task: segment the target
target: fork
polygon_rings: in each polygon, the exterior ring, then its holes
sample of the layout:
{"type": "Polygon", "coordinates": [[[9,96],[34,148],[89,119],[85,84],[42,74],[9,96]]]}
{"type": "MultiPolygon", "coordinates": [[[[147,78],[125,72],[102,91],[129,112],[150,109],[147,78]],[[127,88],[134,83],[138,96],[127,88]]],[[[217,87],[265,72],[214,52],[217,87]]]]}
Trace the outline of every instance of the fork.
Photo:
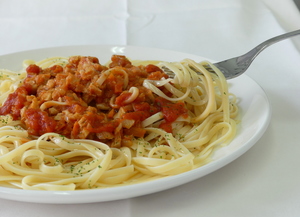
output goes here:
{"type": "MultiPolygon", "coordinates": [[[[259,53],[269,46],[280,41],[300,34],[300,29],[295,31],[294,31],[277,36],[269,39],[263,42],[248,52],[243,55],[229,59],[220,62],[214,63],[212,64],[215,66],[222,72],[227,80],[230,79],[234,78],[244,73],[248,68],[259,53]]],[[[215,72],[214,71],[210,66],[206,65],[203,66],[209,71],[211,72],[215,72]]]]}
{"type": "MultiPolygon", "coordinates": [[[[271,45],[278,42],[300,34],[300,30],[294,30],[296,31],[289,32],[269,39],[263,42],[248,52],[243,55],[229,59],[217,63],[213,63],[224,75],[226,79],[231,79],[236,77],[244,73],[248,68],[256,57],[261,52],[266,48],[271,45]]],[[[213,70],[208,66],[204,67],[209,71],[213,70]]]]}

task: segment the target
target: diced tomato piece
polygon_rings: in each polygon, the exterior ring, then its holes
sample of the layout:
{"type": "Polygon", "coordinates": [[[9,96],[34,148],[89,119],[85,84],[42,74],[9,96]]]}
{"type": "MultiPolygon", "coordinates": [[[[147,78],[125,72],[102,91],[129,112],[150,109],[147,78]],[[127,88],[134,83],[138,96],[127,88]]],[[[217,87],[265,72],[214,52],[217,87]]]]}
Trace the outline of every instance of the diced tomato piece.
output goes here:
{"type": "Polygon", "coordinates": [[[125,101],[133,94],[129,92],[124,92],[126,91],[122,92],[117,98],[116,96],[115,103],[115,104],[121,107],[121,106],[125,106],[126,105],[125,101]]]}
{"type": "Polygon", "coordinates": [[[159,97],[155,99],[157,104],[161,109],[165,119],[168,122],[174,122],[178,117],[182,115],[186,117],[187,115],[187,111],[188,111],[185,107],[183,102],[181,102],[173,103],[163,98],[159,97]]]}
{"type": "Polygon", "coordinates": [[[147,78],[147,79],[152,80],[161,80],[162,78],[166,78],[167,80],[168,76],[168,75],[160,71],[155,71],[157,72],[153,72],[150,74],[149,75],[147,78]]]}
{"type": "Polygon", "coordinates": [[[23,108],[24,104],[26,101],[27,90],[23,87],[19,87],[14,93],[9,94],[8,98],[7,99],[2,106],[1,108],[0,106],[0,115],[4,115],[11,114],[14,120],[17,120],[20,116],[20,110],[23,108]]]}
{"type": "Polygon", "coordinates": [[[110,89],[114,90],[114,93],[121,93],[123,91],[124,81],[124,73],[117,70],[119,69],[116,69],[111,72],[106,80],[107,81],[105,81],[109,88],[110,89]]]}
{"type": "Polygon", "coordinates": [[[147,111],[134,111],[136,112],[131,112],[124,114],[122,118],[125,119],[133,120],[138,121],[142,121],[149,117],[150,115],[151,114],[147,111]]]}
{"type": "Polygon", "coordinates": [[[76,121],[73,126],[73,128],[71,134],[73,138],[77,138],[77,136],[80,132],[80,126],[78,122],[79,121],[76,121]]]}
{"type": "Polygon", "coordinates": [[[108,118],[113,118],[114,114],[115,116],[116,111],[113,109],[111,109],[108,113],[108,115],[107,113],[108,118]]]}
{"type": "Polygon", "coordinates": [[[112,67],[121,66],[127,68],[131,67],[132,65],[130,61],[123,55],[113,55],[111,59],[112,60],[112,64],[111,62],[109,66],[111,69],[112,67]]]}
{"type": "Polygon", "coordinates": [[[82,114],[86,109],[86,107],[80,105],[76,103],[77,104],[73,103],[75,104],[71,104],[68,108],[68,110],[72,113],[77,113],[82,114]]]}
{"type": "Polygon", "coordinates": [[[29,65],[26,69],[26,72],[30,74],[39,74],[41,70],[40,67],[34,64],[29,65]]]}
{"type": "Polygon", "coordinates": [[[137,103],[133,105],[134,110],[137,111],[148,111],[150,110],[150,106],[149,103],[145,102],[141,102],[143,103],[137,103]]]}
{"type": "Polygon", "coordinates": [[[45,133],[51,132],[55,132],[56,122],[51,116],[50,118],[46,112],[39,109],[36,109],[30,108],[26,110],[24,115],[25,119],[25,123],[27,127],[29,134],[36,135],[42,135],[45,133]]]}
{"type": "Polygon", "coordinates": [[[54,73],[56,74],[59,73],[63,72],[63,67],[58,65],[55,65],[51,67],[50,70],[54,73]]]}
{"type": "Polygon", "coordinates": [[[163,72],[158,66],[151,64],[149,64],[145,66],[145,70],[149,73],[156,72],[158,71],[163,72]]]}

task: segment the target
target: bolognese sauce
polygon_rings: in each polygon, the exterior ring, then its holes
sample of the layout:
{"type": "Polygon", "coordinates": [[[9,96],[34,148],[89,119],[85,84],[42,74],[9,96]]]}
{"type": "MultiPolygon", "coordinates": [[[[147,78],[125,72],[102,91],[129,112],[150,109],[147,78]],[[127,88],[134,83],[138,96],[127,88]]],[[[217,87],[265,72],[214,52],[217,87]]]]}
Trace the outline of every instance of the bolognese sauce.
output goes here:
{"type": "Polygon", "coordinates": [[[0,108],[0,115],[6,115],[10,114],[14,120],[21,120],[24,128],[33,136],[39,136],[48,132],[54,132],[73,139],[89,139],[101,141],[106,143],[113,147],[130,146],[133,137],[145,137],[146,131],[142,126],[142,121],[154,114],[158,112],[163,112],[164,120],[159,126],[168,132],[172,132],[171,124],[180,116],[187,116],[187,110],[183,102],[173,103],[156,95],[142,85],[145,79],[158,80],[168,77],[160,68],[154,65],[150,64],[146,66],[134,66],[125,56],[119,55],[113,55],[108,66],[102,65],[96,57],[82,56],[74,56],[70,57],[68,62],[64,67],[57,65],[43,69],[36,65],[29,65],[26,70],[27,76],[14,93],[10,94],[5,102],[0,108]]]}

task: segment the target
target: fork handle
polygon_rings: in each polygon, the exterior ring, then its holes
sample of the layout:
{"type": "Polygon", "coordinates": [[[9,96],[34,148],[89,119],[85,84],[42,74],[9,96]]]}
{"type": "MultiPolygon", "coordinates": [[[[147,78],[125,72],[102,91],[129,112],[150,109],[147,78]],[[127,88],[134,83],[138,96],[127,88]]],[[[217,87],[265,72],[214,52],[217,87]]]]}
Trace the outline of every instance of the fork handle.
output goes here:
{"type": "Polygon", "coordinates": [[[246,56],[248,57],[252,56],[252,60],[262,51],[266,48],[273,44],[278,42],[300,34],[300,29],[298,30],[297,30],[280,35],[277,36],[269,39],[263,42],[254,48],[244,55],[242,56],[246,56]]]}

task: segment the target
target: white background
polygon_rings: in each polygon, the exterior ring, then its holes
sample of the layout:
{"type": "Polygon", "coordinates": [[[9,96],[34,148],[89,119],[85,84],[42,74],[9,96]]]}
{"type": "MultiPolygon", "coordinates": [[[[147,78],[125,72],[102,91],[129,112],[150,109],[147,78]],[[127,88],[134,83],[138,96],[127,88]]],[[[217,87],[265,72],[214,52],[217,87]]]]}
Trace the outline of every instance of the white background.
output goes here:
{"type": "MultiPolygon", "coordinates": [[[[264,40],[282,33],[300,28],[300,18],[299,11],[292,0],[186,0],[182,1],[178,0],[68,0],[29,0],[25,1],[11,0],[0,0],[0,55],[31,49],[57,46],[72,45],[101,44],[146,46],[185,52],[202,56],[218,61],[245,53],[264,40]]],[[[192,182],[173,189],[138,198],[102,203],[70,205],[33,204],[0,199],[0,217],[21,216],[53,216],[57,217],[64,216],[165,216],[204,216],[208,217],[257,216],[271,217],[300,216],[299,202],[300,198],[300,156],[300,71],[299,36],[279,43],[268,48],[259,55],[246,73],[264,88],[269,98],[273,109],[272,121],[267,131],[257,144],[241,157],[218,171],[192,182]]]]}

